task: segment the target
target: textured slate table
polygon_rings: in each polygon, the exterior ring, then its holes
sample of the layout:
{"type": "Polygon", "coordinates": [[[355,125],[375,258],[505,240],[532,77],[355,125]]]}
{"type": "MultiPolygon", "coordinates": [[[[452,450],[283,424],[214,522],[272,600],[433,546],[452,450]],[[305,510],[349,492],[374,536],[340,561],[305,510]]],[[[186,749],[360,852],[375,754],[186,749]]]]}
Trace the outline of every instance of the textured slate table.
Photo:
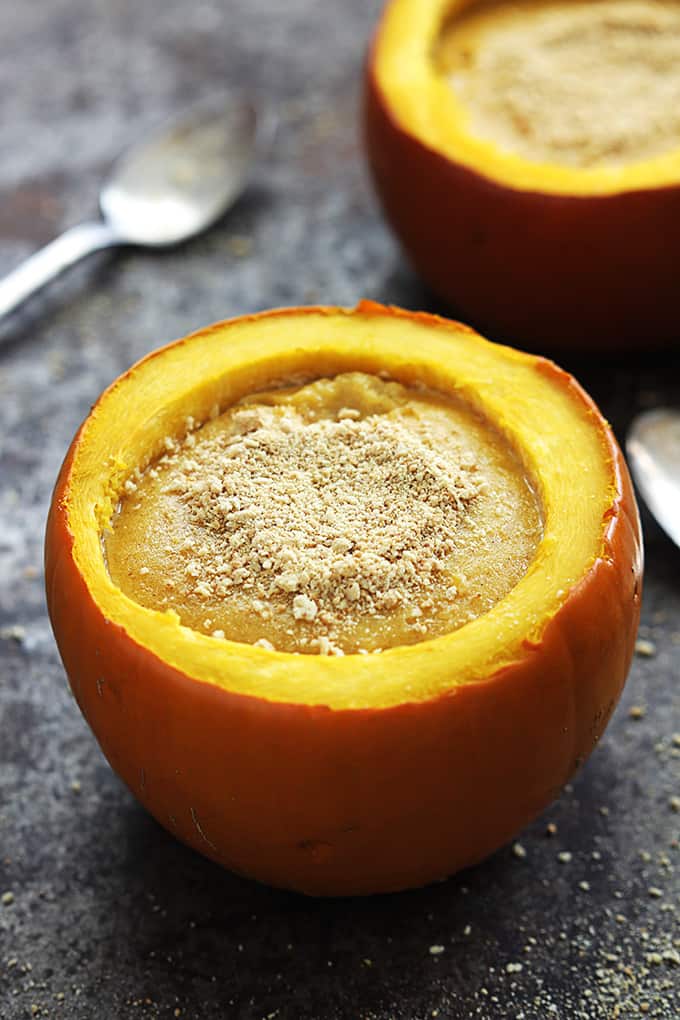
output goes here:
{"type": "MultiPolygon", "coordinates": [[[[414,307],[437,308],[405,265],[380,218],[364,174],[356,132],[358,81],[365,44],[380,6],[378,0],[225,0],[190,4],[175,0],[38,0],[20,5],[1,0],[2,56],[0,63],[0,274],[57,231],[95,212],[97,182],[121,146],[183,102],[224,85],[249,85],[278,118],[278,132],[237,209],[212,232],[184,249],[161,255],[134,253],[94,258],[1,327],[0,379],[0,1017],[5,1020],[34,1016],[89,1020],[153,1017],[336,1020],[424,1020],[429,1017],[542,1018],[676,1017],[680,1012],[678,797],[680,793],[680,555],[646,517],[648,565],[641,648],[615,719],[589,764],[545,815],[485,864],[444,884],[406,895],[319,903],[236,879],[179,845],[144,813],[107,767],[68,692],[46,617],[41,578],[41,538],[51,486],[71,435],[101,389],[134,360],[162,342],[221,317],[274,305],[313,302],[351,303],[363,296],[414,307]]],[[[680,400],[679,357],[618,362],[566,361],[599,401],[621,435],[636,408],[680,400]]]]}

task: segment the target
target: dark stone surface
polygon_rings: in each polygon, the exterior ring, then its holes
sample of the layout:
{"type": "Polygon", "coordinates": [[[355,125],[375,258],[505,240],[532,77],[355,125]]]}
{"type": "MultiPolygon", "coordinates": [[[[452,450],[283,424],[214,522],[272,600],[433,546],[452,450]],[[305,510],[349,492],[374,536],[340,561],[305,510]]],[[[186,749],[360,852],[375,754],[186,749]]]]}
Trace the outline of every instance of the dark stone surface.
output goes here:
{"type": "MultiPolygon", "coordinates": [[[[654,643],[653,655],[635,659],[622,703],[593,759],[545,815],[519,836],[526,857],[507,846],[480,867],[432,888],[389,897],[319,903],[232,877],[179,844],[149,818],[109,770],[70,696],[47,622],[41,577],[42,533],[51,486],[73,431],[103,387],[130,363],[159,344],[215,319],[268,306],[319,301],[344,304],[365,296],[414,307],[436,307],[402,260],[377,211],[362,165],[356,123],[360,66],[380,0],[278,0],[144,0],[54,0],[21,4],[0,0],[3,52],[0,64],[0,274],[61,228],[95,214],[97,183],[118,149],[179,104],[224,85],[248,85],[276,117],[279,130],[256,170],[248,193],[222,224],[184,249],[157,255],[134,252],[93,258],[0,328],[0,597],[0,894],[8,892],[0,906],[0,1018],[40,1016],[84,1020],[153,1017],[333,1020],[604,1018],[679,1015],[678,847],[680,776],[680,554],[645,516],[648,561],[642,636],[654,643]],[[633,705],[646,709],[642,719],[630,717],[633,705]]],[[[680,401],[678,356],[625,360],[582,360],[571,365],[622,434],[637,408],[680,401]]]]}

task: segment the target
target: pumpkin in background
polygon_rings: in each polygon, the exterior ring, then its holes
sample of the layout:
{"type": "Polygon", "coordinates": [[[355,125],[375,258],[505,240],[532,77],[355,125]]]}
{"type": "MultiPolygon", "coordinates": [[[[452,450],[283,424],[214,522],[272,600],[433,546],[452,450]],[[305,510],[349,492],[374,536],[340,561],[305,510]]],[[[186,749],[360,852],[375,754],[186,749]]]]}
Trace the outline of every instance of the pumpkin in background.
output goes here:
{"type": "MultiPolygon", "coordinates": [[[[669,344],[678,341],[678,265],[680,261],[680,147],[608,164],[605,159],[583,167],[539,153],[535,159],[480,131],[450,73],[450,33],[462,19],[476,15],[498,21],[509,10],[518,23],[540,4],[485,6],[452,0],[389,0],[375,34],[366,67],[363,121],[367,158],[386,217],[420,275],[460,315],[495,338],[540,350],[613,350],[669,344]]],[[[650,112],[650,123],[668,120],[667,99],[663,119],[650,112]]],[[[555,122],[569,114],[556,105],[555,122]]],[[[568,5],[597,11],[602,5],[568,5]]],[[[612,85],[610,96],[620,96],[612,85]]]]}

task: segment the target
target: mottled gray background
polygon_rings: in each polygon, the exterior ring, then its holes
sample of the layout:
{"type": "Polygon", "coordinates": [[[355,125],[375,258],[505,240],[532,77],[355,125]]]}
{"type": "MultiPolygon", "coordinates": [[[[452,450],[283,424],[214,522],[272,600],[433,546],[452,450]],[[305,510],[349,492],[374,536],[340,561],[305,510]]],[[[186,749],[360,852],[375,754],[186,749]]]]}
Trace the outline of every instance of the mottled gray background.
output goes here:
{"type": "MultiPolygon", "coordinates": [[[[131,251],[94,257],[0,327],[0,644],[0,1016],[4,1020],[35,1016],[90,1020],[154,1017],[331,1020],[422,1020],[432,1017],[514,1020],[677,1016],[680,979],[678,848],[680,776],[680,555],[646,516],[648,570],[641,646],[621,705],[598,751],[561,799],[519,837],[525,855],[509,846],[469,873],[420,892],[358,901],[315,902],[237,879],[175,842],[147,816],[108,768],[69,694],[45,614],[41,564],[43,527],[51,486],[71,436],[96,396],[122,369],[157,345],[213,320],[270,306],[311,302],[352,303],[363,296],[421,308],[439,308],[411,273],[381,220],[362,165],[357,119],[360,74],[366,43],[380,6],[379,0],[205,0],[196,4],[174,0],[0,0],[0,274],[67,225],[96,213],[97,183],[120,148],[179,105],[225,85],[248,86],[279,125],[242,201],[218,227],[182,250],[152,255],[131,251]]],[[[563,358],[591,391],[621,435],[636,408],[680,401],[677,355],[604,361],[563,358]]]]}

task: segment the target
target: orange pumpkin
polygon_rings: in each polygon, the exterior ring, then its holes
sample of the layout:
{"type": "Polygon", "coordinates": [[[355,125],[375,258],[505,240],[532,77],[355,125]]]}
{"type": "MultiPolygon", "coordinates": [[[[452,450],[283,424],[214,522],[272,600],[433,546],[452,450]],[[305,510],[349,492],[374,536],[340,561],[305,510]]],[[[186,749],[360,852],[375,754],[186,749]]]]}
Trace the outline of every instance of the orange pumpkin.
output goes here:
{"type": "Polygon", "coordinates": [[[443,31],[472,6],[461,0],[391,0],[386,6],[372,44],[366,70],[364,112],[365,146],[376,189],[387,218],[416,268],[431,287],[467,319],[494,336],[536,348],[631,348],[677,342],[677,266],[680,259],[680,152],[611,169],[571,167],[510,153],[491,140],[478,137],[435,54],[443,31]]]}
{"type": "Polygon", "coordinates": [[[577,382],[550,362],[488,343],[464,326],[438,318],[364,303],[353,311],[325,308],[277,311],[220,323],[152,353],[124,374],[100,398],[74,440],[59,476],[47,524],[45,582],[52,625],[74,695],[112,767],[153,815],[177,837],[231,870],[312,894],[363,894],[421,885],[474,863],[498,847],[547,805],[594,747],[616,704],[630,663],[639,615],[642,547],[636,506],[625,464],[609,427],[577,382]],[[158,456],[166,436],[180,433],[187,415],[204,421],[216,402],[223,408],[244,395],[295,375],[327,376],[350,369],[379,372],[459,396],[485,414],[520,452],[544,510],[544,534],[528,573],[490,612],[443,637],[373,655],[334,658],[286,654],[202,635],[181,625],[175,614],[142,608],[117,589],[106,571],[101,540],[128,474],[158,456]]]}

